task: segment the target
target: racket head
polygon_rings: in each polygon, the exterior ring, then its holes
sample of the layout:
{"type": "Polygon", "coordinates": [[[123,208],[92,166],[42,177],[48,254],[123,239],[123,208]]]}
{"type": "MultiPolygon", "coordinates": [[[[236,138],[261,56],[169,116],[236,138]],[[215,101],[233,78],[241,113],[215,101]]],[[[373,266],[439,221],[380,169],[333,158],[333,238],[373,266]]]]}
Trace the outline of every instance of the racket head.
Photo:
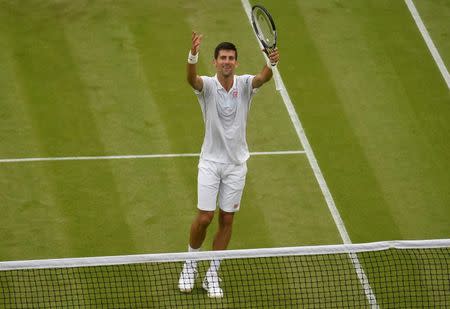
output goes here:
{"type": "Polygon", "coordinates": [[[252,25],[257,36],[265,50],[269,52],[275,49],[277,42],[277,33],[276,29],[275,24],[271,15],[266,8],[260,5],[254,5],[252,8],[251,18],[252,20],[252,25]]]}

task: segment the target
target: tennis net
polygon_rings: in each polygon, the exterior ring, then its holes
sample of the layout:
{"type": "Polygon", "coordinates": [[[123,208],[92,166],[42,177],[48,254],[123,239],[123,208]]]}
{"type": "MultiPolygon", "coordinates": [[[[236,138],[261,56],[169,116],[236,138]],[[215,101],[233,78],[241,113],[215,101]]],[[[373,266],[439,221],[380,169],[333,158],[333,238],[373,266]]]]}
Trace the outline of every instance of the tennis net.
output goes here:
{"type": "Polygon", "coordinates": [[[450,238],[441,240],[395,241],[361,244],[218,251],[83,258],[0,262],[0,307],[5,308],[432,308],[450,308],[450,238]],[[223,298],[210,299],[202,288],[202,280],[211,260],[221,259],[220,273],[223,298]],[[199,277],[191,293],[181,293],[178,289],[178,280],[185,260],[198,260],[199,277]],[[366,282],[362,282],[359,272],[364,272],[366,282]]]}

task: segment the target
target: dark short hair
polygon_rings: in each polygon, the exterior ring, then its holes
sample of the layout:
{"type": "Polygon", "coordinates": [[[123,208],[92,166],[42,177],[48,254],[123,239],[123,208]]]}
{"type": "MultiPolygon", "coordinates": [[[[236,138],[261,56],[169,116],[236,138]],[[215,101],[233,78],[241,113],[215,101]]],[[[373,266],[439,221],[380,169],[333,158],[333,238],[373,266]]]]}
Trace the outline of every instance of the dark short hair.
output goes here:
{"type": "Polygon", "coordinates": [[[236,47],[233,43],[227,42],[223,42],[219,44],[218,44],[216,48],[215,49],[214,54],[214,58],[217,59],[219,54],[220,50],[231,50],[235,51],[235,56],[237,61],[238,53],[236,47]]]}

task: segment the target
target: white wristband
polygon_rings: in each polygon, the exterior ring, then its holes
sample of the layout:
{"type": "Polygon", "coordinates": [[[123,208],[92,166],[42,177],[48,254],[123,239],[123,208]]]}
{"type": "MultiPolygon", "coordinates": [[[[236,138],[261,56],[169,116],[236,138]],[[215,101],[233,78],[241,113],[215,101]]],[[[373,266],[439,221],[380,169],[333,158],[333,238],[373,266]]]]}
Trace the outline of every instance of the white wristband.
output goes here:
{"type": "Polygon", "coordinates": [[[192,55],[191,51],[189,51],[188,60],[187,60],[189,64],[196,64],[198,61],[198,52],[196,55],[192,55]]]}

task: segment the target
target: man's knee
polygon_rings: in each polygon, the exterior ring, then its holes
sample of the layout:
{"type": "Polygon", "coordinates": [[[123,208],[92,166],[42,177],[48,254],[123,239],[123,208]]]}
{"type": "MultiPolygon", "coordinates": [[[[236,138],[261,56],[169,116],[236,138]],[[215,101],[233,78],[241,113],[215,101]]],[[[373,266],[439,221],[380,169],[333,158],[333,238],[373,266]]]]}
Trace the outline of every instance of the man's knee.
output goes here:
{"type": "Polygon", "coordinates": [[[221,228],[231,228],[232,224],[233,224],[234,214],[229,212],[220,211],[220,216],[219,223],[221,228]]]}
{"type": "Polygon", "coordinates": [[[199,212],[196,219],[197,223],[202,226],[205,227],[209,226],[214,216],[214,212],[204,211],[199,211],[199,212]]]}

